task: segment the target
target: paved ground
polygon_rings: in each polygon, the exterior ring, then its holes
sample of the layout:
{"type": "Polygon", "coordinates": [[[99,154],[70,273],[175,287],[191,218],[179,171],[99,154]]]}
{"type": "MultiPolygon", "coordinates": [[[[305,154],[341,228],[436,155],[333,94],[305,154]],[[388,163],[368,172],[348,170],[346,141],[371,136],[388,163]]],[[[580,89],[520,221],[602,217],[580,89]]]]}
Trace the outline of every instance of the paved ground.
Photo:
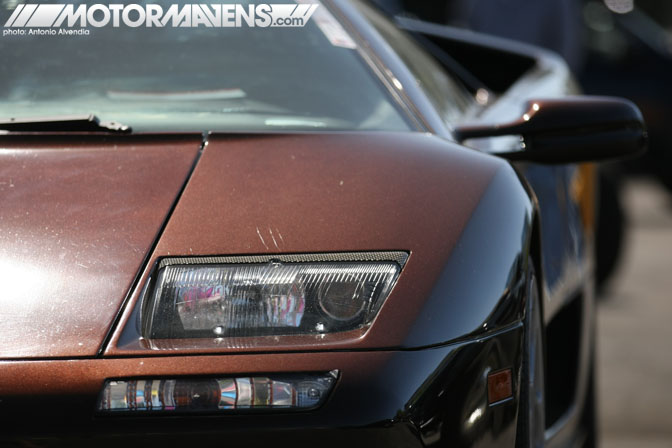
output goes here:
{"type": "Polygon", "coordinates": [[[647,181],[636,181],[628,184],[624,192],[624,198],[631,227],[622,263],[598,309],[599,400],[602,446],[606,448],[656,448],[661,447],[672,448],[672,195],[666,193],[655,184],[647,181]]]}

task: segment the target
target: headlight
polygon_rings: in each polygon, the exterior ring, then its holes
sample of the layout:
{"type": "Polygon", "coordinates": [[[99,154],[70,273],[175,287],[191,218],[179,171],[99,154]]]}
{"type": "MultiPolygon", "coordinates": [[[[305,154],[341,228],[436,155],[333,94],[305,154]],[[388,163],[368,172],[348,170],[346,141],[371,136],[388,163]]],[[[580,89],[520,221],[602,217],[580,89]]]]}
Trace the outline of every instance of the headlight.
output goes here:
{"type": "Polygon", "coordinates": [[[143,336],[150,339],[179,338],[238,337],[329,333],[357,329],[370,325],[399,275],[402,261],[348,261],[292,262],[292,255],[261,263],[222,263],[220,259],[172,259],[163,261],[159,270],[156,285],[143,306],[143,336]]]}

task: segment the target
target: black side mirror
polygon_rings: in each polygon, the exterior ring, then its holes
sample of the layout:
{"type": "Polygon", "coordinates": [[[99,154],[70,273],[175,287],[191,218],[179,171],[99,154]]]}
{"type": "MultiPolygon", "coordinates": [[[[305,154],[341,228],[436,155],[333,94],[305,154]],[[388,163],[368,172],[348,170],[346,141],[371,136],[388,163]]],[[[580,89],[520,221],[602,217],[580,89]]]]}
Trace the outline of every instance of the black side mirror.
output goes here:
{"type": "Polygon", "coordinates": [[[471,139],[501,136],[520,135],[522,139],[521,147],[516,150],[496,154],[508,159],[550,164],[557,164],[609,160],[639,155],[647,149],[647,134],[642,116],[636,105],[624,99],[608,97],[577,96],[554,99],[543,99],[529,101],[525,112],[520,119],[507,123],[487,125],[465,125],[456,127],[454,133],[457,140],[461,142],[471,139]]]}

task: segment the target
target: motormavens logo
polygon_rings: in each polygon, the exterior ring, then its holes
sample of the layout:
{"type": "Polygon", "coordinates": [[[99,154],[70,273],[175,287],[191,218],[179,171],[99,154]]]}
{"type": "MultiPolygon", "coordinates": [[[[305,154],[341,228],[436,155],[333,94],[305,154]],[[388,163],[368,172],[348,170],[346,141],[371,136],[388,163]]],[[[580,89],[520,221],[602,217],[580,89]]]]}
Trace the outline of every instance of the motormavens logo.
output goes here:
{"type": "Polygon", "coordinates": [[[182,4],[163,5],[147,3],[143,4],[18,4],[4,24],[3,35],[48,34],[70,34],[68,28],[78,27],[80,31],[84,31],[89,27],[99,28],[108,26],[117,27],[295,27],[304,27],[319,5],[302,1],[297,4],[182,4]]]}

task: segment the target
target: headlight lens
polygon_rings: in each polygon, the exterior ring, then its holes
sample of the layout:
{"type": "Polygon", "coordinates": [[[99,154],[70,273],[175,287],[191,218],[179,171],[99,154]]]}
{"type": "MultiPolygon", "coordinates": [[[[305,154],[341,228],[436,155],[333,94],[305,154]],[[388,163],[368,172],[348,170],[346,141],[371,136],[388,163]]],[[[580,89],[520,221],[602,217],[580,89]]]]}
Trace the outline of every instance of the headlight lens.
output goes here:
{"type": "Polygon", "coordinates": [[[162,267],[159,271],[155,288],[143,307],[143,336],[151,339],[174,338],[233,337],[328,333],[358,329],[370,324],[390,291],[400,272],[400,265],[394,261],[288,263],[272,261],[267,263],[223,264],[171,264],[162,267]]]}

